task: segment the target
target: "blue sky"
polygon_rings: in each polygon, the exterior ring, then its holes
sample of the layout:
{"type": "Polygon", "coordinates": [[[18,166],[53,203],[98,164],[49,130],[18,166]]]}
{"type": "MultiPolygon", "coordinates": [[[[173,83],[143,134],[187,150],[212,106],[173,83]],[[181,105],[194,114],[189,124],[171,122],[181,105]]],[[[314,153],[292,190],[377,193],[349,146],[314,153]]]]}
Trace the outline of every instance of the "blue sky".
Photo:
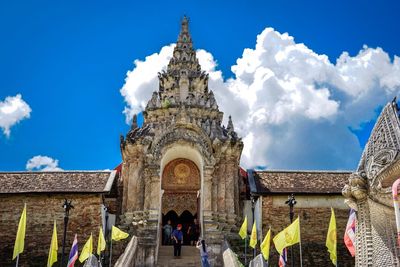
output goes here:
{"type": "MultiPolygon", "coordinates": [[[[380,47],[391,56],[400,55],[400,16],[400,4],[396,1],[289,1],[162,1],[158,2],[148,1],[1,1],[0,9],[0,102],[7,97],[21,94],[23,99],[31,108],[30,118],[22,120],[11,128],[10,137],[0,133],[0,170],[24,170],[28,160],[37,155],[45,155],[59,160],[59,167],[66,169],[100,169],[113,168],[121,162],[119,147],[119,134],[125,134],[129,129],[123,113],[125,103],[120,91],[128,70],[133,70],[133,61],[160,51],[161,47],[175,42],[179,29],[179,20],[185,13],[191,18],[190,26],[195,47],[205,49],[212,54],[225,78],[233,76],[231,68],[242,55],[244,49],[255,45],[257,35],[269,26],[282,33],[287,31],[299,43],[303,43],[318,54],[326,54],[333,63],[346,50],[352,56],[356,55],[365,43],[371,48],[380,47]]],[[[356,133],[361,145],[365,143],[374,122],[366,122],[356,133]]],[[[315,166],[319,168],[337,168],[328,161],[315,166]]],[[[303,168],[315,167],[307,164],[303,168]]]]}

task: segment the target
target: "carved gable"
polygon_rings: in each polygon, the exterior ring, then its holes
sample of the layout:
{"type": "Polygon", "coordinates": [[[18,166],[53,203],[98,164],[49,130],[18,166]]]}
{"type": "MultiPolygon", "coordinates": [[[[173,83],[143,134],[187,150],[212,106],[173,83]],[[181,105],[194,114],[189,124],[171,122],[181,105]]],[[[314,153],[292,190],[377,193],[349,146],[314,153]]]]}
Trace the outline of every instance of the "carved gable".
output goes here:
{"type": "Polygon", "coordinates": [[[380,186],[381,179],[377,179],[380,173],[392,164],[398,157],[400,149],[400,124],[398,112],[398,107],[395,101],[393,101],[385,106],[374,127],[367,144],[366,144],[361,161],[358,167],[358,172],[364,172],[369,181],[370,186],[377,187],[375,186],[380,186]]]}

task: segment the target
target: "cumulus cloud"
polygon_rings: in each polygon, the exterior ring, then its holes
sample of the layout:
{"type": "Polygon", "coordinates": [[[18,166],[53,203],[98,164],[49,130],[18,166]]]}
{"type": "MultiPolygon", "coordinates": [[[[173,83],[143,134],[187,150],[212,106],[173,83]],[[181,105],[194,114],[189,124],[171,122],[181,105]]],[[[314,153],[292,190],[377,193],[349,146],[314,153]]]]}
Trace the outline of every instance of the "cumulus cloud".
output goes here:
{"type": "MultiPolygon", "coordinates": [[[[236,129],[243,138],[245,144],[241,163],[247,167],[258,167],[296,169],[354,169],[361,153],[361,148],[357,138],[351,130],[360,128],[362,124],[376,118],[376,109],[400,93],[400,58],[395,56],[393,61],[383,49],[364,46],[357,55],[351,56],[345,51],[334,63],[325,55],[318,54],[304,44],[296,43],[293,37],[286,33],[282,34],[271,28],[267,28],[257,36],[255,48],[245,48],[243,54],[232,67],[233,77],[226,80],[217,68],[217,62],[210,53],[204,50],[196,50],[202,68],[209,73],[209,88],[213,90],[221,110],[233,117],[236,129]]],[[[144,61],[136,60],[134,69],[128,73],[124,87],[120,90],[127,103],[125,111],[128,120],[136,113],[144,107],[152,92],[158,89],[156,73],[165,67],[172,54],[173,44],[162,48],[160,52],[147,57],[144,61]]]]}
{"type": "Polygon", "coordinates": [[[59,161],[50,157],[46,156],[37,155],[28,160],[27,164],[26,165],[26,169],[29,171],[62,171],[64,170],[59,167],[58,168],[59,161]]]}
{"type": "Polygon", "coordinates": [[[127,122],[136,114],[143,110],[151,96],[152,92],[158,89],[158,84],[157,73],[165,69],[172,55],[175,44],[171,44],[162,48],[159,53],[155,53],[146,57],[144,61],[136,60],[134,62],[135,67],[132,71],[128,71],[125,83],[120,91],[127,104],[123,113],[126,115],[127,122]]]}
{"type": "Polygon", "coordinates": [[[3,131],[4,135],[9,137],[11,132],[10,130],[12,126],[16,124],[22,120],[30,117],[31,109],[29,105],[23,100],[21,95],[17,94],[16,96],[10,96],[6,97],[4,101],[0,101],[0,127],[3,131]]]}

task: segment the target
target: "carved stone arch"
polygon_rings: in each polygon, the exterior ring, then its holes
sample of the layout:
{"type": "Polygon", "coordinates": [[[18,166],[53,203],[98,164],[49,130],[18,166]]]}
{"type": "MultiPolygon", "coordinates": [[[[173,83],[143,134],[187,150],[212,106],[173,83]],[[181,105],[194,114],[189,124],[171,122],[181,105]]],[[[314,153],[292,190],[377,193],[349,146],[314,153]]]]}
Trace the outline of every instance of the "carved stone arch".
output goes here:
{"type": "Polygon", "coordinates": [[[150,150],[150,154],[152,155],[154,163],[160,163],[162,156],[162,152],[165,148],[169,147],[174,144],[178,143],[182,144],[183,143],[189,144],[195,147],[199,152],[201,154],[207,165],[212,163],[213,161],[212,145],[210,140],[207,136],[192,129],[180,127],[175,127],[167,132],[158,139],[153,142],[153,145],[150,150]]]}

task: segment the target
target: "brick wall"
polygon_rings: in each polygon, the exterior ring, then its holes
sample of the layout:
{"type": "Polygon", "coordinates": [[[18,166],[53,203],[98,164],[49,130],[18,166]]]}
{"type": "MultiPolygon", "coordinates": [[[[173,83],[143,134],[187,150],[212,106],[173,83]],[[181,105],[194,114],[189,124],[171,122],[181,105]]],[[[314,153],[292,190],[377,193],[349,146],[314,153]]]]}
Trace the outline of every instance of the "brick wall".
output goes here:
{"type": "MultiPolygon", "coordinates": [[[[343,237],[348,218],[349,210],[345,205],[341,196],[329,195],[322,195],[320,196],[296,196],[297,204],[294,209],[294,218],[300,217],[301,236],[302,244],[303,266],[333,266],[330,260],[325,244],[328,227],[331,214],[330,207],[334,208],[337,222],[338,254],[338,266],[354,266],[354,260],[348,252],[343,242],[343,237]]],[[[275,235],[289,224],[289,208],[284,203],[288,196],[263,196],[262,200],[263,234],[265,234],[270,226],[272,230],[272,237],[275,235]]],[[[270,266],[277,266],[278,258],[278,254],[274,247],[271,248],[270,266]]],[[[294,266],[300,266],[299,261],[299,245],[294,245],[294,266]]],[[[289,262],[288,266],[290,266],[290,250],[288,258],[289,262]]]]}
{"type": "MultiPolygon", "coordinates": [[[[0,266],[15,266],[15,262],[11,261],[13,250],[19,220],[25,201],[27,204],[27,224],[25,244],[25,249],[20,258],[20,266],[46,266],[48,253],[52,234],[54,218],[57,223],[57,229],[59,249],[58,262],[55,266],[60,264],[61,260],[61,256],[64,224],[63,221],[64,212],[62,207],[65,198],[72,201],[74,208],[70,213],[70,217],[68,226],[65,255],[66,258],[65,263],[66,264],[69,252],[75,233],[78,233],[78,241],[79,253],[92,231],[94,238],[94,250],[96,249],[97,243],[98,230],[101,223],[101,219],[100,206],[102,202],[101,195],[97,194],[72,194],[68,195],[62,194],[37,194],[23,195],[16,194],[14,195],[0,195],[0,266]]],[[[74,266],[81,266],[77,264],[74,266]]]]}

